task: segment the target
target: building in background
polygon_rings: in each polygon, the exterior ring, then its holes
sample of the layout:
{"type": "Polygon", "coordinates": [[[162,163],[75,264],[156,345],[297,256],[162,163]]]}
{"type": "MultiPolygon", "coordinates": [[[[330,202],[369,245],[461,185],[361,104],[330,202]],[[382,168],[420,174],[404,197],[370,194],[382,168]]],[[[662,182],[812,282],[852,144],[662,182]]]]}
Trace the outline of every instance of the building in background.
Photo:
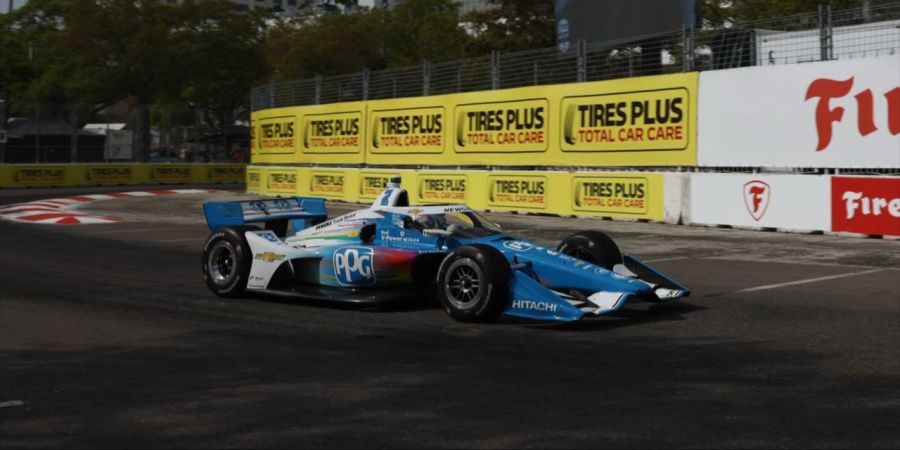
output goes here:
{"type": "MultiPolygon", "coordinates": [[[[492,9],[498,7],[489,0],[458,0],[460,7],[460,14],[464,14],[475,11],[482,11],[492,9]]],[[[379,8],[392,8],[399,4],[400,4],[407,0],[374,0],[374,7],[379,8]]]]}

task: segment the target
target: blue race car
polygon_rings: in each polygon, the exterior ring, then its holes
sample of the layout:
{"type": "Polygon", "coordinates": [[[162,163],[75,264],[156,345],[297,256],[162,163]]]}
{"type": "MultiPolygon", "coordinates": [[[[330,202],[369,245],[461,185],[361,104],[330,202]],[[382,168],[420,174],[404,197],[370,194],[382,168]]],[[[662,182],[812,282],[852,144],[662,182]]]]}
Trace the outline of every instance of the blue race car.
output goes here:
{"type": "Polygon", "coordinates": [[[581,231],[564,238],[555,250],[508,235],[500,227],[464,205],[409,206],[408,195],[395,177],[371,207],[328,220],[324,199],[299,197],[239,202],[207,202],[203,207],[211,233],[203,249],[202,272],[208,287],[219,296],[232,297],[260,293],[373,306],[434,295],[448,314],[459,321],[490,321],[502,314],[540,320],[575,321],[587,315],[610,314],[632,299],[656,302],[669,301],[690,295],[688,289],[630,255],[623,255],[611,238],[599,231],[581,231]],[[265,229],[256,228],[249,223],[264,223],[265,229]]]}

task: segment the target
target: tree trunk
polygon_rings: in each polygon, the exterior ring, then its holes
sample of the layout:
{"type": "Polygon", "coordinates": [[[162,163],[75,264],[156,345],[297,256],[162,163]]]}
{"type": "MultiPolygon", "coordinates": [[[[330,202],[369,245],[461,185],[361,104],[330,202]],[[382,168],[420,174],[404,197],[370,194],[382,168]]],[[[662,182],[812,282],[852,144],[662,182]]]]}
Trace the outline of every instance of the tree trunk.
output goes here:
{"type": "Polygon", "coordinates": [[[137,162],[146,162],[148,158],[151,142],[149,106],[147,101],[144,97],[139,97],[135,112],[134,143],[134,157],[137,162]]]}

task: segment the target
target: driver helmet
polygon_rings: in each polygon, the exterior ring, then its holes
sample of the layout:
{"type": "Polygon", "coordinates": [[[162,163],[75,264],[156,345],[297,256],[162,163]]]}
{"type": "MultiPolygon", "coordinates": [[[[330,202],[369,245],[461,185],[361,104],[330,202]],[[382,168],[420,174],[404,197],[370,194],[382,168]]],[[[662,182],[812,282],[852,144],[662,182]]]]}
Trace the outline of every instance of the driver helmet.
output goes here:
{"type": "Polygon", "coordinates": [[[419,214],[413,215],[413,221],[424,230],[436,228],[440,228],[443,229],[447,222],[439,215],[419,214]]]}

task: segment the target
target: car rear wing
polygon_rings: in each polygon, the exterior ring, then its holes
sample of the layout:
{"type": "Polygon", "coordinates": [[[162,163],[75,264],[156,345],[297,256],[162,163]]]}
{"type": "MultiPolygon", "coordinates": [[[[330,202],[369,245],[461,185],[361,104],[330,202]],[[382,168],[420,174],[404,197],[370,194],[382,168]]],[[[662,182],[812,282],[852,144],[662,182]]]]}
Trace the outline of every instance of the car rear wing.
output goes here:
{"type": "Polygon", "coordinates": [[[252,223],[264,223],[266,229],[275,231],[279,236],[283,236],[286,232],[289,220],[293,224],[292,229],[296,231],[323,222],[328,217],[324,199],[318,198],[290,197],[272,199],[232,202],[208,202],[203,204],[203,209],[209,229],[213,231],[230,226],[239,226],[252,223]]]}

